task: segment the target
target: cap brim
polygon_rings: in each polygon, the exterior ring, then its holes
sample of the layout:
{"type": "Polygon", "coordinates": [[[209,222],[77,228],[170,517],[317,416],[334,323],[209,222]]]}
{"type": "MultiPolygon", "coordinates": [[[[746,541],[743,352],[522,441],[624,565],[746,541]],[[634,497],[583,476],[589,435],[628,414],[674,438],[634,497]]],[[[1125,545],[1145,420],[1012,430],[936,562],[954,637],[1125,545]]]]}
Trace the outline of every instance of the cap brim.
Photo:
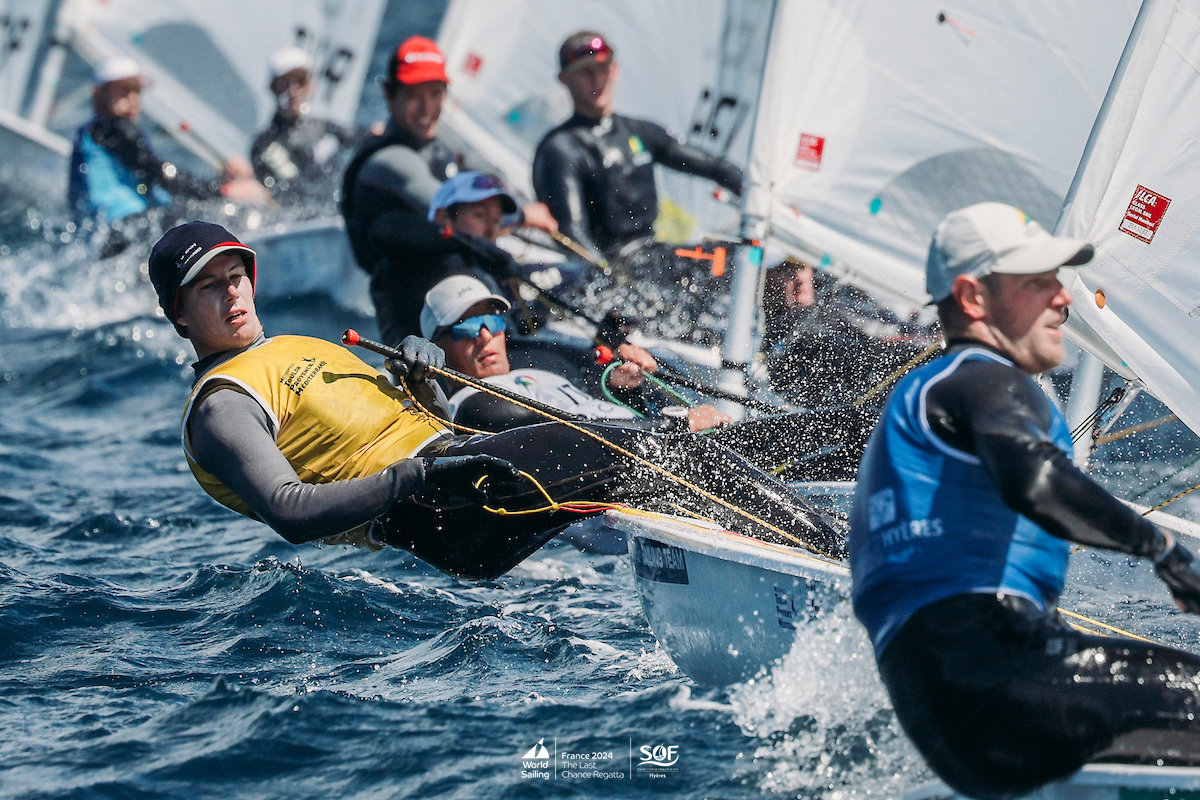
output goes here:
{"type": "Polygon", "coordinates": [[[205,253],[192,265],[179,284],[181,288],[191,282],[204,268],[213,258],[222,253],[230,251],[237,251],[247,254],[256,260],[256,252],[242,244],[230,243],[215,247],[205,253]]]}
{"type": "Polygon", "coordinates": [[[987,272],[995,274],[1033,274],[1050,271],[1065,266],[1079,267],[1088,263],[1094,257],[1094,246],[1086,240],[1047,236],[1045,240],[1037,244],[1024,247],[997,260],[987,272]]]}

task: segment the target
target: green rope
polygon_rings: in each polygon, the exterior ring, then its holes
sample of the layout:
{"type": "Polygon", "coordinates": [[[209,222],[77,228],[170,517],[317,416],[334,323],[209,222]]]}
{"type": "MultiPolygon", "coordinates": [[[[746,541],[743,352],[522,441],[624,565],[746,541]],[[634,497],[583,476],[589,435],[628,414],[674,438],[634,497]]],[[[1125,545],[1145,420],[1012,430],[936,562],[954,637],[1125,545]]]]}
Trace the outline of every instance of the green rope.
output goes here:
{"type": "Polygon", "coordinates": [[[627,409],[639,419],[643,419],[644,415],[620,400],[610,391],[608,380],[611,373],[616,367],[620,366],[623,362],[614,360],[606,367],[601,376],[601,390],[606,400],[614,404],[627,409]]]}

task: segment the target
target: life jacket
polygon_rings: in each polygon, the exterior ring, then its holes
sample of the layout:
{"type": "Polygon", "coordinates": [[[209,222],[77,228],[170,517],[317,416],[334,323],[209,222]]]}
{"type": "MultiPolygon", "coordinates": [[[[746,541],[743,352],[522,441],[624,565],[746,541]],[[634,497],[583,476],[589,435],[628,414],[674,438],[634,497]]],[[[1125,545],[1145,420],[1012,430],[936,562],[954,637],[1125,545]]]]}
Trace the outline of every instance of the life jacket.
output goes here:
{"type": "Polygon", "coordinates": [[[77,224],[89,218],[100,217],[109,222],[171,203],[171,196],[159,186],[148,187],[123,163],[93,139],[91,130],[97,119],[93,119],[76,130],[69,172],[68,199],[77,224]]]}
{"type": "MultiPolygon", "coordinates": [[[[1002,593],[1026,597],[1044,609],[1055,605],[1064,585],[1070,545],[1006,506],[978,456],[955,449],[938,437],[927,422],[925,397],[930,386],[952,374],[964,361],[988,359],[1011,365],[1007,359],[981,348],[972,348],[944,356],[909,374],[897,387],[869,441],[861,463],[850,523],[850,553],[855,613],[870,633],[877,655],[881,655],[891,639],[914,612],[931,603],[957,594],[1002,593]]],[[[1069,455],[1074,451],[1068,427],[1060,412],[1047,400],[1052,419],[1049,435],[1057,447],[1069,455]]]]}
{"type": "Polygon", "coordinates": [[[202,488],[220,504],[254,519],[253,511],[233,492],[194,460],[189,433],[189,420],[196,403],[218,389],[233,387],[255,400],[270,418],[280,450],[303,482],[320,484],[376,474],[397,461],[413,456],[430,442],[448,434],[446,428],[416,409],[409,398],[389,383],[385,377],[344,348],[317,338],[279,335],[214,367],[196,382],[183,415],[182,438],[188,465],[202,488]]]}

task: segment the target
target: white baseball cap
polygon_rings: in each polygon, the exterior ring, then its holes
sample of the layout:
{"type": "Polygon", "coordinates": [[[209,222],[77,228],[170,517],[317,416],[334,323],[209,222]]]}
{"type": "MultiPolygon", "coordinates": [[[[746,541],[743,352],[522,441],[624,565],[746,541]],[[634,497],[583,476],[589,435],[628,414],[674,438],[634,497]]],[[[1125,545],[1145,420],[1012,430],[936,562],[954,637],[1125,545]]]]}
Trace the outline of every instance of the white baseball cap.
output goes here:
{"type": "Polygon", "coordinates": [[[308,72],[312,72],[314,64],[312,56],[300,47],[290,46],[273,51],[268,58],[268,66],[271,81],[296,69],[303,69],[308,72]]]}
{"type": "Polygon", "coordinates": [[[151,83],[149,77],[144,73],[136,60],[127,56],[115,56],[106,59],[97,67],[93,74],[93,85],[97,87],[112,82],[136,77],[141,79],[143,86],[147,86],[151,83]]]}
{"type": "Polygon", "coordinates": [[[496,301],[506,312],[510,307],[509,301],[499,295],[492,293],[482,281],[468,275],[455,275],[441,281],[426,293],[425,302],[420,315],[420,324],[422,336],[428,339],[432,338],[437,329],[455,323],[467,310],[480,301],[487,300],[496,301]]]}
{"type": "Polygon", "coordinates": [[[933,238],[926,265],[926,289],[936,303],[950,296],[954,280],[961,275],[984,276],[990,274],[1034,274],[1065,266],[1079,266],[1091,261],[1095,247],[1085,240],[1053,236],[1018,208],[998,202],[983,202],[952,212],[940,223],[933,238]]]}

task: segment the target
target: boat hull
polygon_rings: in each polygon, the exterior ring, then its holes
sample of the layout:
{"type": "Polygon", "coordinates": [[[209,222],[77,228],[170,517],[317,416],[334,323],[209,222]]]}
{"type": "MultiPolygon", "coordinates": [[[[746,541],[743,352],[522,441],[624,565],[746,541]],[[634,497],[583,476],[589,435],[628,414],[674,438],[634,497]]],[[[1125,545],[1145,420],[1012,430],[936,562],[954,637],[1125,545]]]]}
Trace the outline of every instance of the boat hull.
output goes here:
{"type": "MultiPolygon", "coordinates": [[[[1156,800],[1160,798],[1175,800],[1194,800],[1200,797],[1200,767],[1166,767],[1114,764],[1092,764],[1085,767],[1068,780],[1049,784],[1034,793],[1024,796],[1026,800],[1144,800],[1156,800]]],[[[906,793],[904,800],[970,800],[939,781],[906,793]]]]}
{"type": "Polygon", "coordinates": [[[260,267],[256,282],[256,297],[269,301],[312,294],[325,294],[342,307],[366,316],[375,315],[369,293],[369,279],[365,271],[359,268],[353,258],[341,219],[336,216],[268,225],[245,236],[243,240],[256,252],[260,267]]]}
{"type": "Polygon", "coordinates": [[[843,565],[813,557],[801,549],[768,544],[726,531],[714,524],[663,515],[630,514],[616,510],[605,517],[609,526],[625,532],[629,538],[631,562],[641,603],[653,633],[678,667],[698,684],[722,686],[750,679],[777,664],[792,648],[797,628],[846,598],[849,587],[849,572],[843,565]]]}

